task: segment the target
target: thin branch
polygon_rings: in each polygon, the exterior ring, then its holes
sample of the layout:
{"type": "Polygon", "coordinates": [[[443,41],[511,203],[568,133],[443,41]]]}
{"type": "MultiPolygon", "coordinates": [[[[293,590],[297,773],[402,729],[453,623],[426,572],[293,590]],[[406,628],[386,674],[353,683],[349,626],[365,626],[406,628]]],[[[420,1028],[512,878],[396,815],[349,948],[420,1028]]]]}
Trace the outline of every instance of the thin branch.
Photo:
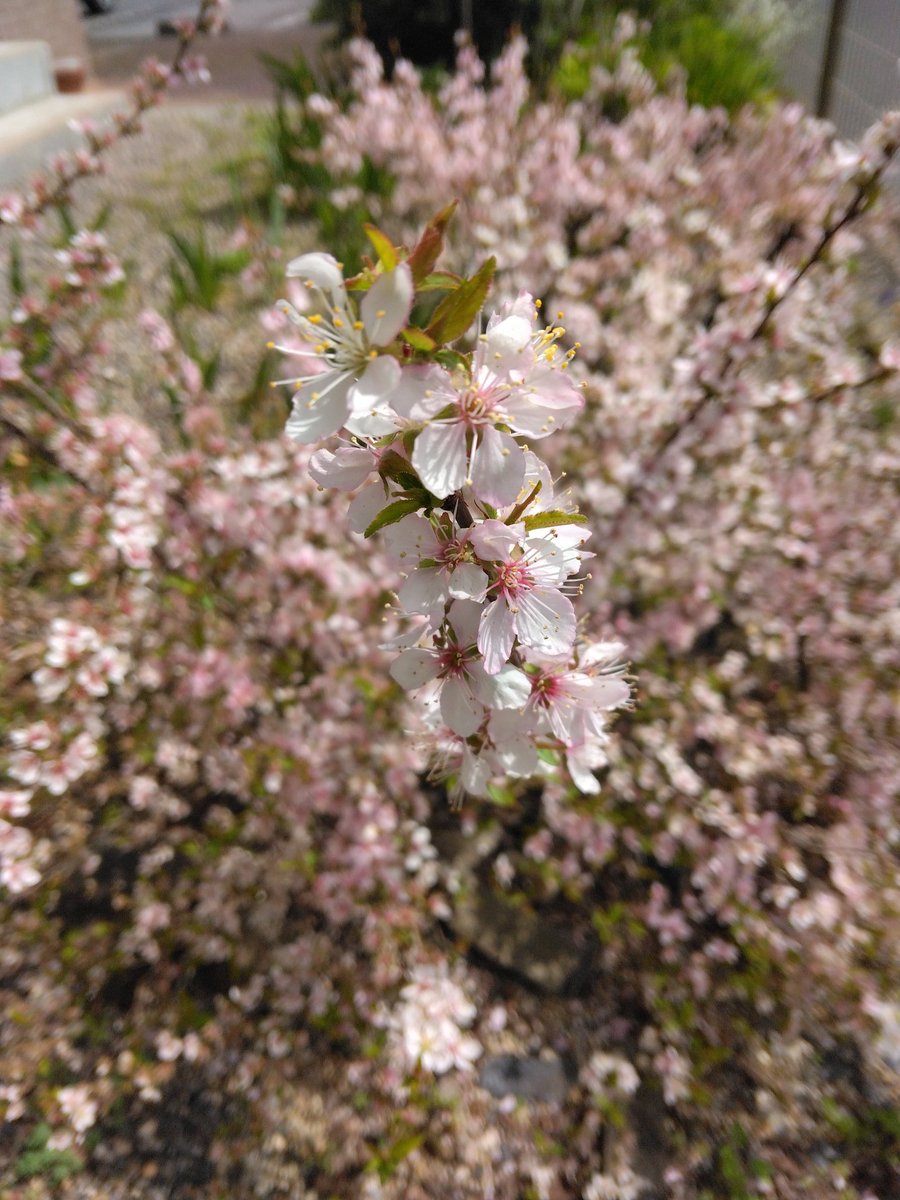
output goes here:
{"type": "MultiPolygon", "coordinates": [[[[625,491],[621,507],[614,518],[607,537],[614,539],[621,530],[625,515],[636,501],[642,501],[647,482],[674,443],[695,423],[713,401],[721,398],[721,384],[725,382],[738,364],[730,348],[715,385],[703,383],[703,393],[690,407],[685,415],[669,427],[643,464],[634,480],[625,491]]],[[[743,346],[749,345],[761,338],[775,312],[793,292],[812,267],[822,259],[825,251],[840,231],[854,221],[862,212],[868,200],[898,149],[897,145],[889,145],[885,150],[883,161],[866,182],[857,185],[857,190],[850,204],[841,216],[826,226],[816,244],[784,289],[768,301],[760,318],[743,346]]]]}

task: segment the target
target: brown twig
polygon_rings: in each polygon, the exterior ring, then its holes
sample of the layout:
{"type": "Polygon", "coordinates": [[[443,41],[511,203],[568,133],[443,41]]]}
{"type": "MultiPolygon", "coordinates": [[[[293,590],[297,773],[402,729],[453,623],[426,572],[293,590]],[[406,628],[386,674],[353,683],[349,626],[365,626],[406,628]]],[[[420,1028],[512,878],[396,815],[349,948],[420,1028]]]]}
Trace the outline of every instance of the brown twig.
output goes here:
{"type": "MultiPolygon", "coordinates": [[[[607,535],[608,540],[614,540],[620,532],[627,512],[636,501],[642,501],[648,479],[680,436],[694,424],[712,403],[721,397],[721,384],[726,381],[738,363],[730,348],[715,385],[703,383],[703,393],[689,408],[687,413],[669,427],[643,464],[634,480],[625,491],[622,504],[607,535]]],[[[827,225],[816,244],[784,289],[768,300],[758,321],[743,346],[749,345],[760,339],[765,332],[773,315],[791,294],[814,265],[821,260],[826,250],[838,233],[851,223],[860,215],[898,148],[892,145],[886,147],[883,161],[868,180],[857,185],[857,190],[851,202],[841,216],[827,225]]],[[[847,385],[839,385],[835,390],[847,385]]]]}

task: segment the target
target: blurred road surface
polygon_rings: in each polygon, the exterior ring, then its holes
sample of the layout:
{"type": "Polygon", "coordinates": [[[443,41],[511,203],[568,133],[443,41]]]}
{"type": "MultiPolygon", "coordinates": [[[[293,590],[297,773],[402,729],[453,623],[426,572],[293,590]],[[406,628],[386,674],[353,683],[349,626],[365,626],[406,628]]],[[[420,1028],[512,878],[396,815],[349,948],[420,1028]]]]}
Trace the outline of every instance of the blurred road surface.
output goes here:
{"type": "MultiPolygon", "coordinates": [[[[261,54],[289,60],[300,54],[313,59],[330,30],[328,26],[310,25],[309,16],[316,0],[230,0],[227,10],[228,30],[217,37],[200,39],[196,49],[207,58],[212,75],[212,85],[180,85],[171,96],[173,101],[270,100],[274,90],[260,59],[261,54]]],[[[134,77],[144,60],[152,55],[164,62],[171,58],[176,39],[158,35],[158,22],[193,15],[197,7],[193,0],[117,0],[113,13],[85,18],[85,27],[90,44],[96,81],[104,86],[124,86],[134,77]]]]}
{"type": "MultiPolygon", "coordinates": [[[[91,17],[87,23],[88,35],[93,42],[123,39],[147,39],[156,36],[158,22],[165,19],[172,20],[193,14],[198,6],[190,0],[116,0],[112,13],[91,17]]],[[[232,0],[228,8],[227,19],[232,31],[240,33],[269,33],[294,29],[307,23],[315,0],[232,0]]]]}

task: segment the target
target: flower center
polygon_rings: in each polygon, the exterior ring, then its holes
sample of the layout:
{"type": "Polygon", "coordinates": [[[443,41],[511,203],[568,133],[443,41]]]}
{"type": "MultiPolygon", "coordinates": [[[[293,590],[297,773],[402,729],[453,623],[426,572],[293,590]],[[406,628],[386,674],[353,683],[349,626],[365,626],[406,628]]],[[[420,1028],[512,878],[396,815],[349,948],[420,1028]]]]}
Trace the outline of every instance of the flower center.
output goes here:
{"type": "Polygon", "coordinates": [[[467,676],[467,664],[471,660],[474,647],[464,648],[452,643],[440,651],[438,658],[440,670],[440,677],[447,678],[461,678],[467,676]]]}
{"type": "Polygon", "coordinates": [[[509,393],[492,374],[481,372],[472,384],[459,394],[459,407],[461,419],[471,428],[475,428],[490,424],[502,418],[502,413],[497,411],[509,393]]]}
{"type": "Polygon", "coordinates": [[[520,559],[501,563],[497,567],[495,584],[500,594],[507,598],[514,598],[535,588],[534,580],[524,559],[520,559]]]}
{"type": "Polygon", "coordinates": [[[474,550],[467,540],[455,538],[442,544],[435,556],[435,561],[441,566],[451,571],[460,564],[474,562],[474,550]]]}
{"type": "Polygon", "coordinates": [[[562,685],[558,676],[551,673],[540,673],[531,677],[532,694],[531,699],[534,704],[549,708],[562,694],[562,685]]]}

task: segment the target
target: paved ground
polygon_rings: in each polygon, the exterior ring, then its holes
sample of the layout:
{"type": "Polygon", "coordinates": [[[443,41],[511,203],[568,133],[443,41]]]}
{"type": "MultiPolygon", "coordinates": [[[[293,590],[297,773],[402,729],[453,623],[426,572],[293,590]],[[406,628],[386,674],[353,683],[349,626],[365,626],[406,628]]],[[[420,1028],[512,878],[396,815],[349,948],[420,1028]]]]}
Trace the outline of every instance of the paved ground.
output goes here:
{"type": "MultiPolygon", "coordinates": [[[[92,42],[134,38],[147,39],[155,35],[159,19],[173,19],[193,13],[197,6],[190,0],[117,0],[110,14],[91,17],[87,23],[88,36],[92,42]]],[[[234,31],[246,33],[267,33],[292,30],[307,23],[315,0],[232,0],[228,10],[228,23],[234,31]]]]}
{"type": "MultiPolygon", "coordinates": [[[[212,86],[182,86],[173,95],[173,100],[269,99],[273,88],[259,58],[263,54],[289,60],[299,54],[313,55],[329,31],[327,26],[310,25],[308,17],[315,0],[232,0],[228,12],[229,31],[216,38],[204,39],[200,48],[208,59],[213,78],[212,86]]],[[[191,14],[195,7],[191,0],[119,0],[113,13],[88,19],[86,25],[97,82],[104,86],[124,86],[148,56],[158,56],[163,62],[173,54],[174,38],[157,36],[157,21],[191,14]]]]}

